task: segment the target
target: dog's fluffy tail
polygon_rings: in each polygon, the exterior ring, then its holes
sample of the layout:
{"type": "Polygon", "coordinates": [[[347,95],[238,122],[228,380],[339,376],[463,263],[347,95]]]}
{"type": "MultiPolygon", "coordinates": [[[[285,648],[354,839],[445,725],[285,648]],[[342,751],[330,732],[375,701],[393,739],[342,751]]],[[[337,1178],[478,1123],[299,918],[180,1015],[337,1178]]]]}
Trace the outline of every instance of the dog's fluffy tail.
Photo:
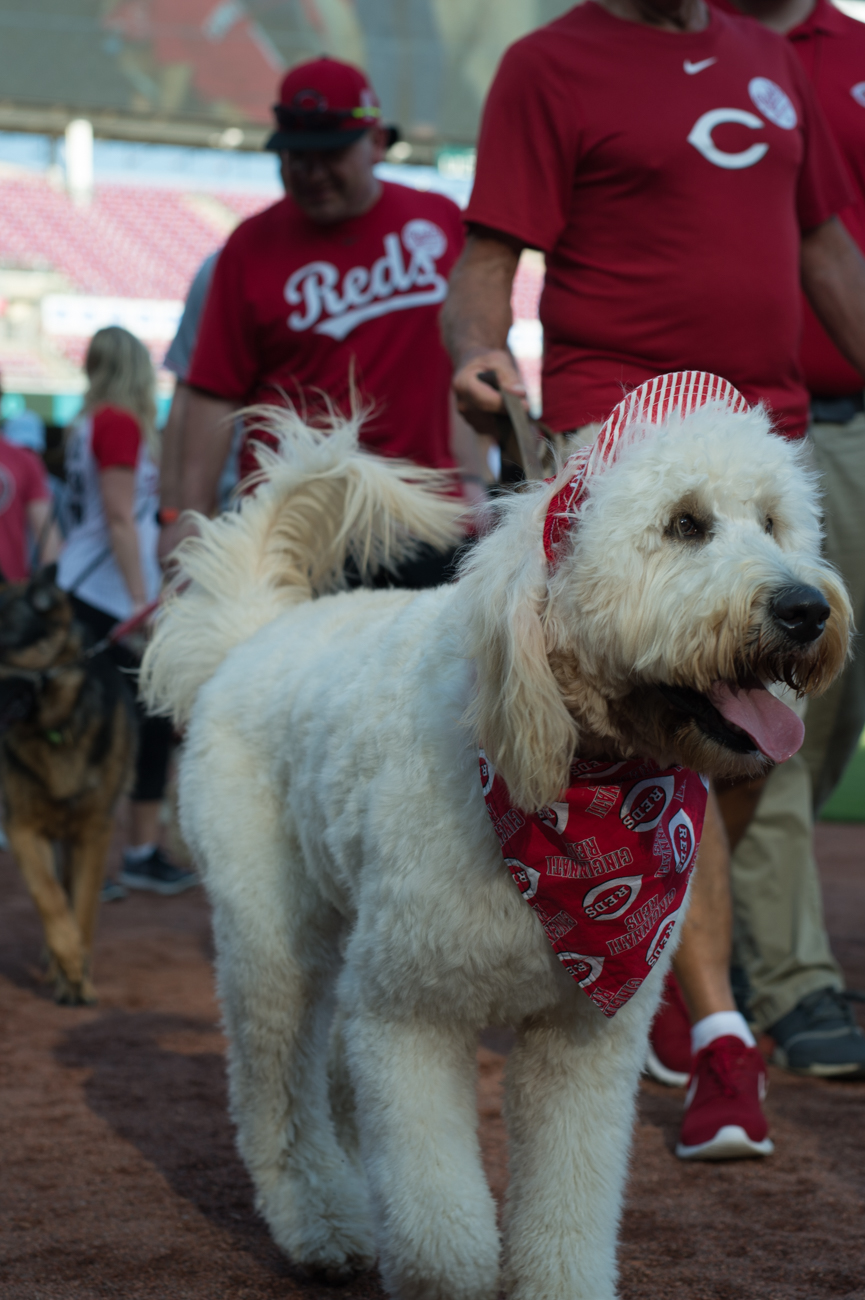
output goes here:
{"type": "Polygon", "coordinates": [[[232,649],[290,606],[345,587],[345,562],[352,560],[362,581],[411,557],[424,542],[444,551],[463,535],[457,521],[463,505],[457,497],[445,495],[451,482],[446,474],[363,452],[358,447],[359,418],[333,417],[325,429],[309,428],[293,410],[255,408],[256,425],[277,437],[278,451],[262,447],[260,483],[254,495],[243,498],[237,511],[214,518],[195,517],[200,535],[183,542],[177,552],[181,568],[163,608],[142,665],[141,688],[150,709],[171,716],[179,726],[187,720],[197,694],[232,649]]]}

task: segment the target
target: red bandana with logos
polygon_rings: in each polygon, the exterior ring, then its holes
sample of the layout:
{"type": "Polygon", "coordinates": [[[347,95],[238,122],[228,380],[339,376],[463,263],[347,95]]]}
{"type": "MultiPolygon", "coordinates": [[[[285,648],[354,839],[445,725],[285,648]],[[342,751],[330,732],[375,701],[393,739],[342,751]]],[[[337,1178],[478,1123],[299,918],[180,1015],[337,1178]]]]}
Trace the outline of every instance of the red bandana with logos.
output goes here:
{"type": "MultiPolygon", "coordinates": [[[[681,766],[662,770],[652,760],[615,763],[573,761],[570,784],[558,802],[533,814],[514,808],[506,785],[481,751],[480,764],[483,793],[508,868],[527,902],[534,909],[556,954],[568,972],[606,1016],[612,1016],[635,994],[663,951],[676,924],[696,858],[705,812],[708,786],[703,777],[681,766]]],[[[746,400],[725,380],[704,372],[683,372],[658,377],[635,390],[617,406],[593,442],[568,460],[569,477],[549,503],[543,534],[544,551],[551,571],[586,498],[592,473],[616,460],[623,430],[656,424],[675,411],[685,416],[711,401],[737,412],[748,409],[746,400]]]]}
{"type": "Polygon", "coordinates": [[[637,991],[668,942],[679,913],[696,856],[704,817],[707,787],[696,773],[681,767],[660,770],[654,762],[634,760],[615,764],[575,761],[571,768],[571,783],[560,801],[529,815],[512,806],[507,787],[482,752],[480,759],[481,777],[487,809],[501,843],[504,860],[523,896],[534,910],[560,962],[606,1016],[612,1016],[637,991]]]}

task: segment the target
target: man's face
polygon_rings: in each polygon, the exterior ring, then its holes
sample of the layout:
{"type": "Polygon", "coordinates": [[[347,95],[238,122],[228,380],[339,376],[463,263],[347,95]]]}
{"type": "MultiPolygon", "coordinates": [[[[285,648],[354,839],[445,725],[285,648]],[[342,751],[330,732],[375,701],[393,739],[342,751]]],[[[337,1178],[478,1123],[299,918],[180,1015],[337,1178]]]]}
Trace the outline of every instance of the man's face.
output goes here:
{"type": "Polygon", "coordinates": [[[384,158],[383,132],[377,128],[367,132],[351,145],[341,149],[289,151],[280,154],[282,179],[286,190],[305,213],[317,224],[332,224],[361,214],[371,206],[378,194],[378,185],[373,172],[373,166],[384,158]]]}

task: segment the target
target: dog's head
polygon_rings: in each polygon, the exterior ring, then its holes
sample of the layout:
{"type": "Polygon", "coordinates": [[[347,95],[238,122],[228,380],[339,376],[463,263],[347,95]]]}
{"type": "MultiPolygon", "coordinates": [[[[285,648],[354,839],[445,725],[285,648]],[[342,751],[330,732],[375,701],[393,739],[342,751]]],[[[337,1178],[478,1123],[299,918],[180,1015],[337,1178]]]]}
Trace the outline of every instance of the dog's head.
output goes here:
{"type": "Polygon", "coordinates": [[[56,584],[56,565],[50,565],[43,569],[28,582],[0,585],[0,665],[32,671],[42,671],[53,664],[68,641],[72,622],[72,610],[68,597],[56,584]]]}
{"type": "Polygon", "coordinates": [[[636,425],[627,431],[614,459],[591,474],[578,514],[563,531],[551,564],[542,544],[547,513],[572,472],[567,466],[554,483],[530,488],[504,503],[501,526],[479,545],[464,574],[471,654],[478,667],[478,690],[471,712],[477,734],[520,807],[533,808],[553,802],[566,783],[571,758],[644,756],[719,776],[754,775],[796,747],[796,716],[764,688],[782,682],[803,694],[825,690],[847,658],[851,608],[839,576],[821,559],[817,489],[802,448],[775,435],[763,409],[733,412],[717,403],[649,427],[636,425]]]}

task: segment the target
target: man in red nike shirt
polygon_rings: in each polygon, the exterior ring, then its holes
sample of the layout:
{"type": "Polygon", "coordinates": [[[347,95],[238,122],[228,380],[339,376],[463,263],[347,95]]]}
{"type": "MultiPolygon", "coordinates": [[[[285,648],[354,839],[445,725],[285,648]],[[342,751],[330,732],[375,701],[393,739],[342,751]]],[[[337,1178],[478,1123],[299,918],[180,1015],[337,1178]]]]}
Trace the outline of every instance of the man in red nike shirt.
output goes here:
{"type": "MultiPolygon", "coordinates": [[[[326,413],[328,401],[347,414],[354,400],[369,411],[362,428],[363,445],[383,454],[442,469],[452,468],[451,364],[439,336],[438,316],[447,290],[447,277],[464,243],[459,208],[445,197],[378,180],[372,168],[383,157],[386,140],[377,99],[363,72],[347,64],[324,58],[295,68],[284,78],[276,111],[278,129],[267,146],[280,154],[286,198],[242,223],[228,239],[215,267],[189,372],[178,471],[161,485],[162,557],[169,553],[183,534],[178,512],[190,508],[211,512],[231,436],[231,414],[246,404],[292,402],[312,415],[326,413]]],[[[241,478],[257,467],[253,444],[248,440],[240,459],[241,478]]]]}
{"type": "MultiPolygon", "coordinates": [[[[813,817],[837,784],[865,726],[865,652],[856,645],[852,662],[826,695],[807,704],[805,744],[799,754],[770,772],[761,793],[755,783],[756,812],[732,857],[733,893],[737,924],[736,961],[746,976],[750,1018],[776,1041],[774,1061],[798,1073],[846,1079],[865,1075],[865,1041],[844,992],[844,978],[831,950],[822,915],[821,890],[813,846],[813,817]]],[[[811,404],[810,442],[824,497],[826,555],[841,572],[852,598],[857,627],[865,620],[865,407],[862,377],[831,340],[806,301],[800,363],[811,404]]],[[[838,215],[861,250],[865,244],[865,26],[835,9],[827,0],[737,0],[737,10],[726,0],[717,1],[727,12],[743,11],[788,39],[815,92],[845,164],[853,202],[838,215]]]]}
{"type": "MultiPolygon", "coordinates": [[[[477,376],[494,369],[503,388],[523,391],[507,345],[510,290],[521,248],[534,247],[546,254],[547,275],[539,312],[545,333],[543,419],[557,432],[585,431],[605,419],[623,392],[660,373],[691,369],[718,372],[753,402],[764,400],[772,408],[779,432],[794,439],[805,435],[810,401],[799,372],[800,278],[820,318],[857,368],[865,372],[865,263],[836,216],[851,200],[843,167],[799,61],[786,43],[753,22],[708,8],[702,0],[590,0],[507,50],[490,92],[482,124],[467,247],[452,276],[443,324],[454,364],[457,401],[476,427],[501,408],[501,397],[477,376]]],[[[716,803],[710,799],[695,888],[676,961],[692,1016],[693,1076],[678,1153],[685,1159],[765,1152],[759,1092],[763,1066],[729,988],[728,861],[716,803]],[[738,1060],[731,1095],[716,1086],[715,1051],[738,1060]]]]}

